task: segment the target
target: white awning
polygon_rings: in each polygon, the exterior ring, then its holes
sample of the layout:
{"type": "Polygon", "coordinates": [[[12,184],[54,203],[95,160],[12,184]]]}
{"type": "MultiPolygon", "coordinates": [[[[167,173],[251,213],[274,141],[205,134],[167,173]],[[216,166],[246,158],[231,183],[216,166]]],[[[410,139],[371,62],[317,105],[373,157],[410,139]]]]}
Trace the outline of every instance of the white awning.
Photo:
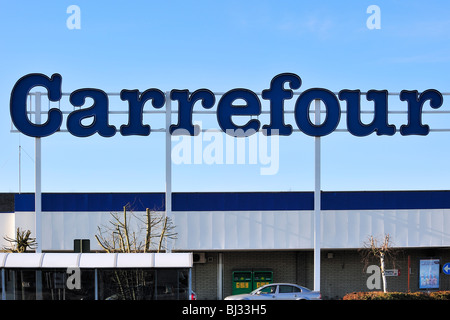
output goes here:
{"type": "Polygon", "coordinates": [[[82,268],[114,268],[116,265],[116,260],[117,254],[109,253],[83,253],[80,258],[79,267],[82,268]]]}
{"type": "Polygon", "coordinates": [[[70,267],[89,268],[191,268],[193,264],[193,260],[192,253],[0,253],[0,268],[66,268],[70,267]]]}
{"type": "Polygon", "coordinates": [[[79,253],[66,253],[48,254],[44,253],[41,267],[44,268],[60,268],[75,267],[79,265],[79,253]]]}
{"type": "Polygon", "coordinates": [[[10,253],[5,257],[4,266],[6,268],[37,268],[41,267],[43,254],[41,253],[10,253]]]}
{"type": "Polygon", "coordinates": [[[132,267],[135,268],[154,267],[155,263],[155,254],[128,253],[119,253],[121,254],[117,254],[117,260],[116,260],[118,269],[119,268],[128,268],[132,267]]]}
{"type": "Polygon", "coordinates": [[[5,264],[7,256],[10,254],[8,253],[0,252],[0,268],[3,268],[5,264]]]}
{"type": "Polygon", "coordinates": [[[158,268],[172,267],[173,268],[185,267],[189,268],[192,267],[193,263],[193,257],[192,253],[187,253],[181,254],[183,253],[173,254],[159,253],[155,253],[155,267],[158,268]]]}

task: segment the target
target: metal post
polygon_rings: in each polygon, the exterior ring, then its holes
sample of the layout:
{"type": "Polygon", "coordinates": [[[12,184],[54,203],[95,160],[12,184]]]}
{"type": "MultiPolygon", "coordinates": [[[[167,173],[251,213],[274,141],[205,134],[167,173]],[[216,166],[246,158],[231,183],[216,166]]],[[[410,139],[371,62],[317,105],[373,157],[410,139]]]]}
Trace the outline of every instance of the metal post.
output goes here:
{"type": "Polygon", "coordinates": [[[193,292],[192,287],[192,267],[190,267],[188,272],[189,274],[189,279],[188,283],[189,289],[189,295],[188,299],[190,299],[193,297],[191,296],[193,292]]]}
{"type": "Polygon", "coordinates": [[[2,291],[2,295],[1,300],[6,300],[6,285],[5,281],[6,281],[5,273],[5,269],[3,268],[1,269],[2,291]]]}
{"type": "Polygon", "coordinates": [[[98,269],[96,269],[98,268],[94,269],[94,279],[95,283],[94,292],[94,300],[99,300],[98,291],[99,284],[98,283],[98,269]]]}
{"type": "Polygon", "coordinates": [[[222,252],[218,253],[218,263],[217,282],[217,299],[222,301],[223,297],[223,254],[222,252]]]}
{"type": "MultiPolygon", "coordinates": [[[[171,219],[172,207],[172,172],[171,149],[171,136],[170,132],[171,118],[171,107],[170,92],[166,92],[166,114],[165,137],[165,177],[166,181],[165,200],[165,209],[167,218],[171,219]]],[[[172,241],[166,240],[167,246],[167,252],[171,253],[172,249],[172,241]]]]}
{"type": "MultiPolygon", "coordinates": [[[[320,262],[321,240],[321,182],[321,158],[320,137],[316,136],[315,139],[315,179],[314,202],[314,291],[320,291],[320,262]]],[[[315,102],[315,125],[320,125],[320,100],[316,99],[315,102]]]]}
{"type": "MultiPolygon", "coordinates": [[[[41,198],[42,194],[41,185],[42,181],[41,180],[41,138],[37,137],[35,139],[35,223],[36,253],[42,253],[42,236],[41,238],[42,230],[41,218],[42,212],[42,205],[41,198]]],[[[41,121],[41,93],[37,92],[35,96],[35,123],[40,125],[41,121]]]]}
{"type": "Polygon", "coordinates": [[[19,178],[18,176],[19,180],[19,195],[21,192],[21,150],[20,135],[19,136],[19,178]]]}

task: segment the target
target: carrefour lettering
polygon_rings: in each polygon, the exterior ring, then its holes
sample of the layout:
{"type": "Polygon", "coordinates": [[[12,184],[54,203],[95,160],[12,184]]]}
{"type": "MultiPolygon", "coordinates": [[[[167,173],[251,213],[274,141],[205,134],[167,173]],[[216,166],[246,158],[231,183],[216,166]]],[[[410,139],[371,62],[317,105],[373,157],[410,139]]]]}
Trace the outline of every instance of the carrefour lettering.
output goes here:
{"type": "MultiPolygon", "coordinates": [[[[319,88],[311,88],[300,93],[295,103],[294,116],[296,124],[300,131],[310,136],[320,137],[332,133],[337,127],[341,119],[341,101],[347,105],[346,117],[347,129],[353,135],[362,137],[372,134],[393,136],[396,132],[396,127],[388,122],[388,90],[370,90],[365,95],[367,100],[374,102],[374,114],[372,122],[365,124],[361,122],[361,90],[341,90],[337,95],[327,89],[319,88]],[[311,103],[319,98],[326,107],[326,118],[321,124],[312,124],[309,113],[311,103]]],[[[275,134],[289,137],[293,131],[292,125],[285,123],[284,112],[284,102],[294,97],[294,91],[301,87],[302,81],[298,75],[291,73],[282,73],[273,78],[268,89],[262,91],[261,98],[270,102],[270,123],[262,125],[258,119],[250,118],[244,125],[238,125],[233,121],[233,117],[247,116],[257,116],[261,114],[261,101],[257,94],[250,90],[241,88],[233,89],[223,94],[217,104],[217,122],[220,128],[228,134],[237,137],[248,136],[262,129],[265,134],[270,135],[275,134]],[[234,105],[237,100],[245,104],[234,105]]],[[[55,107],[48,111],[46,122],[41,124],[31,122],[27,114],[27,96],[33,87],[44,87],[47,91],[49,100],[55,102],[60,101],[62,96],[62,78],[60,74],[54,74],[50,77],[43,74],[28,74],[17,81],[12,90],[10,102],[10,112],[13,124],[23,134],[33,137],[43,137],[51,135],[59,130],[63,122],[62,112],[55,107]]],[[[76,137],[87,137],[97,133],[104,137],[113,137],[117,131],[116,127],[108,123],[109,100],[107,94],[99,89],[86,88],[76,90],[70,94],[69,101],[74,106],[82,108],[87,97],[93,100],[92,106],[75,110],[68,115],[66,124],[69,132],[76,137]],[[92,119],[91,125],[83,125],[82,120],[88,118],[92,119]]],[[[160,89],[152,88],[145,91],[123,89],[120,93],[121,101],[128,101],[128,123],[121,125],[119,132],[124,136],[138,135],[147,137],[151,132],[150,124],[143,124],[143,111],[150,101],[152,107],[158,109],[166,105],[166,96],[160,89]]],[[[196,135],[200,132],[198,126],[193,124],[193,108],[196,103],[200,103],[204,109],[211,109],[216,103],[215,94],[207,89],[199,89],[194,92],[174,89],[170,93],[170,100],[178,102],[178,123],[170,125],[169,132],[173,135],[196,135]]],[[[400,135],[428,135],[429,127],[422,123],[422,110],[426,101],[435,110],[443,105],[443,96],[438,90],[430,89],[423,92],[404,90],[400,92],[399,98],[407,103],[408,111],[408,123],[400,126],[400,135]]]]}

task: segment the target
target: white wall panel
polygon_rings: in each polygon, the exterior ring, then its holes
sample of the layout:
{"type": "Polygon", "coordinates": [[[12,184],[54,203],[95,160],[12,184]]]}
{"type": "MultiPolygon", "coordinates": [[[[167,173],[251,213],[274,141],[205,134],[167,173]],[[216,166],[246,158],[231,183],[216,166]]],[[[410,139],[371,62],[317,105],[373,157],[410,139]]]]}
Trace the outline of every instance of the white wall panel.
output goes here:
{"type": "MultiPolygon", "coordinates": [[[[259,250],[282,249],[313,249],[313,211],[251,211],[173,212],[173,220],[178,234],[173,250],[259,250]]],[[[450,246],[450,209],[424,209],[422,210],[410,210],[322,211],[322,248],[360,248],[370,235],[381,237],[388,232],[394,244],[399,247],[419,247],[450,246]]],[[[111,219],[110,212],[43,212],[43,250],[73,250],[73,240],[80,238],[91,240],[91,250],[101,250],[94,237],[98,232],[97,227],[108,224],[111,219]]],[[[34,212],[21,212],[13,214],[0,214],[0,232],[14,232],[17,227],[34,231],[34,212]]]]}
{"type": "MultiPolygon", "coordinates": [[[[303,211],[277,212],[240,212],[176,212],[173,217],[178,225],[185,224],[186,228],[180,229],[176,249],[181,250],[258,249],[313,249],[313,235],[312,212],[303,211]],[[211,232],[202,233],[198,227],[199,217],[210,221],[211,232]]],[[[380,238],[389,233],[394,245],[400,247],[450,246],[450,210],[435,209],[437,210],[390,210],[344,211],[322,211],[322,248],[361,248],[370,235],[380,238]]]]}
{"type": "Polygon", "coordinates": [[[406,245],[412,247],[418,247],[419,245],[420,236],[419,232],[420,222],[420,212],[417,210],[407,210],[406,212],[408,213],[407,218],[407,227],[408,233],[407,238],[406,245]]]}
{"type": "Polygon", "coordinates": [[[174,250],[200,250],[267,249],[282,249],[309,248],[313,245],[312,238],[312,212],[288,211],[281,212],[257,211],[242,211],[220,212],[173,212],[174,221],[177,226],[178,236],[174,250]],[[209,230],[201,230],[206,226],[200,221],[209,221],[209,230]]]}
{"type": "Polygon", "coordinates": [[[443,222],[442,226],[443,242],[443,246],[449,246],[450,240],[450,228],[449,230],[450,222],[450,214],[445,213],[446,210],[443,210],[443,222]]]}
{"type": "Polygon", "coordinates": [[[431,216],[427,214],[425,212],[421,210],[420,214],[419,223],[419,231],[420,237],[419,242],[419,246],[422,245],[429,246],[431,243],[431,216]]]}
{"type": "Polygon", "coordinates": [[[15,217],[14,218],[14,213],[0,213],[0,248],[7,247],[11,246],[10,245],[8,241],[4,240],[4,236],[14,238],[16,230],[14,221],[15,217]]]}
{"type": "MultiPolygon", "coordinates": [[[[35,226],[34,212],[16,212],[14,215],[14,220],[15,226],[13,227],[14,231],[18,228],[22,230],[31,230],[34,234],[35,226]]],[[[15,233],[15,231],[13,235],[14,237],[15,233]]]]}
{"type": "Polygon", "coordinates": [[[97,226],[108,225],[111,218],[110,212],[43,212],[42,216],[43,220],[42,224],[43,250],[73,250],[73,239],[90,239],[90,244],[91,250],[101,250],[101,248],[96,241],[95,236],[98,232],[97,226]]]}

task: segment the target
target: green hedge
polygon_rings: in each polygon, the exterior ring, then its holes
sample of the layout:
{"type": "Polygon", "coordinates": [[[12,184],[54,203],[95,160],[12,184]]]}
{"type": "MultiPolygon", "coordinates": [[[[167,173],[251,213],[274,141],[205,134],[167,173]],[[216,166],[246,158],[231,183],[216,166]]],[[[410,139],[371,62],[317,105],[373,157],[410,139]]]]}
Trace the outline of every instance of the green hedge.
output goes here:
{"type": "Polygon", "coordinates": [[[411,293],[401,292],[389,292],[385,293],[377,291],[372,292],[355,292],[347,294],[343,298],[343,300],[450,300],[450,291],[423,292],[415,292],[411,293]]]}

